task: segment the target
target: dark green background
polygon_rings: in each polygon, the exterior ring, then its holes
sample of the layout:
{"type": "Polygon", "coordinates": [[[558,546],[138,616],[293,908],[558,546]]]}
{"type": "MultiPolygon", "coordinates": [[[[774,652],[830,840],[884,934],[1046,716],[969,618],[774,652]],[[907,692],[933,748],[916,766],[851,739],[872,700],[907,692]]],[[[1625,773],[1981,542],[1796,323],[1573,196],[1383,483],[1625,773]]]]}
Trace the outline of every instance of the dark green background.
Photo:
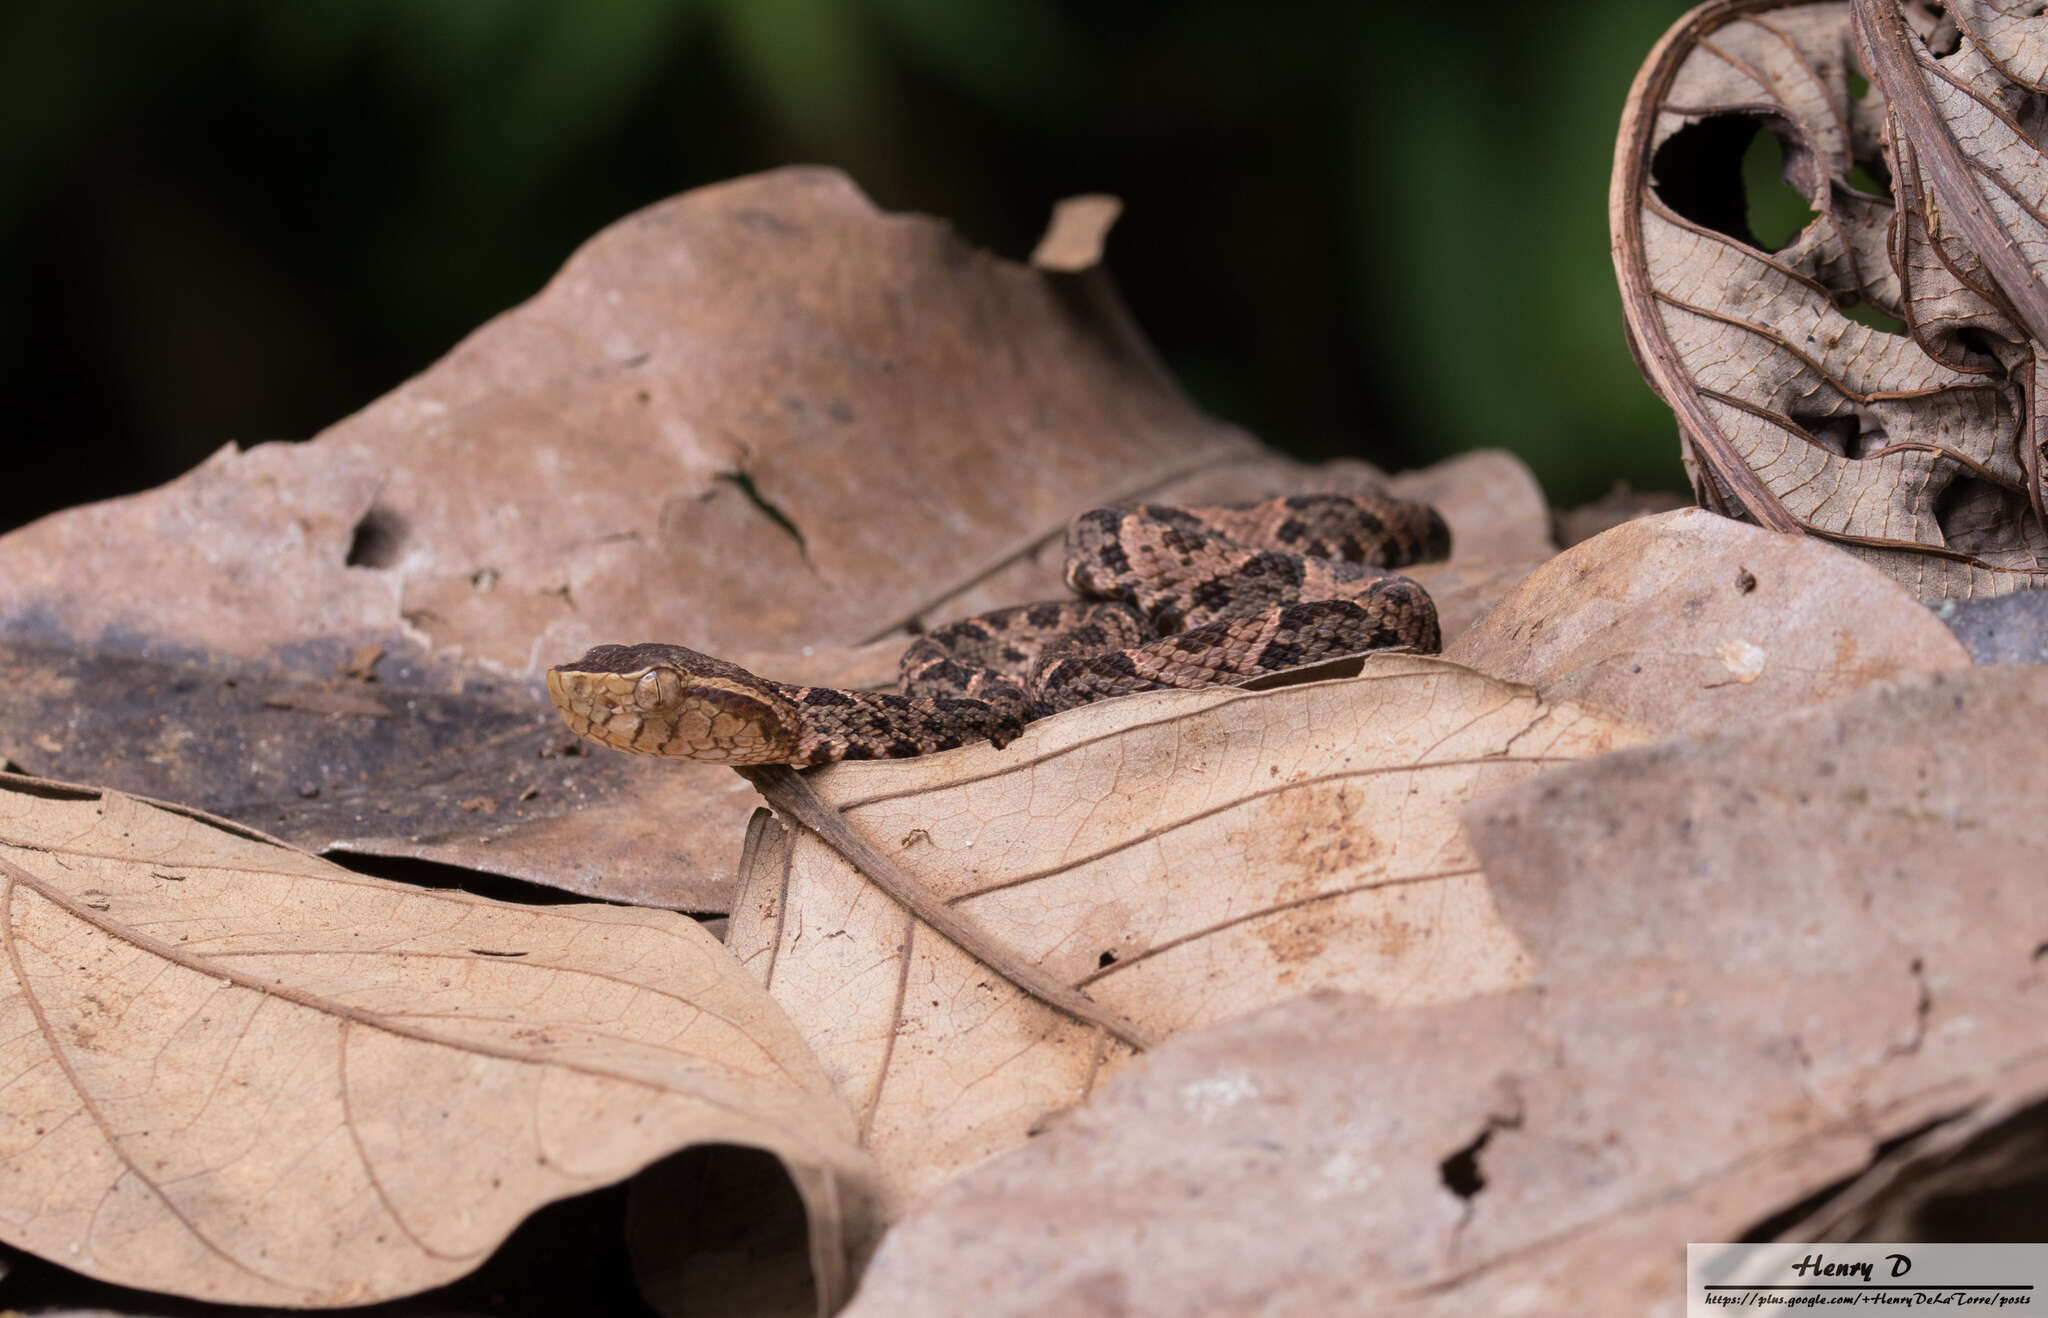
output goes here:
{"type": "Polygon", "coordinates": [[[1477,445],[1507,445],[1529,460],[1559,505],[1600,494],[1616,479],[1682,489],[1672,422],[1628,361],[1607,249],[1605,197],[1614,130],[1634,68],[1683,5],[1663,0],[1448,6],[1051,3],[1023,0],[213,0],[13,6],[0,32],[0,369],[7,434],[0,528],[75,501],[146,487],[179,473],[222,442],[306,437],[424,367],[476,324],[534,292],[582,239],[638,206],[700,184],[788,162],[839,164],[883,206],[949,216],[967,236],[1010,256],[1026,254],[1058,196],[1104,189],[1127,199],[1110,261],[1140,319],[1198,399],[1279,444],[1312,457],[1353,451],[1401,467],[1477,445]]]}

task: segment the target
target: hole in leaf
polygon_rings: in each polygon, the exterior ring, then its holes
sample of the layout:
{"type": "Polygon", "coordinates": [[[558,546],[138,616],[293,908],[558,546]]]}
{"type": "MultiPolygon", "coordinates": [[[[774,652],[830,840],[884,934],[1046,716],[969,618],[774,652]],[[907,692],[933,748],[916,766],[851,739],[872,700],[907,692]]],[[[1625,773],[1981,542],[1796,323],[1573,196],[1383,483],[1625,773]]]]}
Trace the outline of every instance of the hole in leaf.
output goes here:
{"type": "Polygon", "coordinates": [[[403,518],[391,510],[373,505],[356,524],[345,560],[346,566],[379,569],[390,568],[397,563],[404,541],[407,528],[403,518]]]}
{"type": "Polygon", "coordinates": [[[1860,101],[1868,95],[1870,84],[1868,78],[1853,66],[1847,66],[1845,70],[1845,79],[1850,99],[1860,101]]]}
{"type": "Polygon", "coordinates": [[[1858,191],[1869,195],[1888,196],[1890,192],[1890,177],[1888,169],[1880,159],[1868,162],[1858,161],[1853,163],[1846,180],[1858,191]]]}
{"type": "Polygon", "coordinates": [[[2011,554],[2011,547],[2019,543],[2019,524],[2030,512],[2025,494],[1971,474],[1959,474],[1935,497],[1934,515],[1944,543],[1950,548],[1994,561],[2011,554]]]}
{"type": "Polygon", "coordinates": [[[1116,963],[1118,958],[1114,950],[1103,950],[1098,959],[1098,969],[1105,969],[1116,963]]]}
{"type": "Polygon", "coordinates": [[[1863,418],[1852,410],[1833,414],[1790,412],[1787,418],[1807,433],[1815,444],[1841,457],[1857,461],[1883,444],[1883,430],[1877,426],[1866,430],[1863,418]]]}
{"type": "Polygon", "coordinates": [[[1932,0],[1922,0],[1904,6],[1904,15],[1909,25],[1919,33],[1931,55],[1937,59],[1944,59],[1956,53],[1961,43],[1960,27],[1948,13],[1946,5],[1932,0]]]}
{"type": "Polygon", "coordinates": [[[1777,133],[1759,130],[1748,145],[1742,159],[1742,176],[1750,227],[1766,250],[1777,251],[1787,246],[1817,217],[1804,197],[1784,181],[1785,143],[1777,133]]]}
{"type": "Polygon", "coordinates": [[[1956,330],[1951,340],[1963,365],[1967,368],[1985,370],[1996,370],[2000,362],[1992,337],[1982,329],[1971,326],[1956,330]]]}
{"type": "Polygon", "coordinates": [[[1652,188],[1660,200],[1683,218],[1753,246],[1758,245],[1748,225],[1741,186],[1743,153],[1758,131],[1755,119],[1740,115],[1714,115],[1678,129],[1658,147],[1652,161],[1652,188]]]}
{"type": "Polygon", "coordinates": [[[2037,144],[2044,139],[2044,125],[2048,125],[2048,97],[2038,92],[2029,92],[2021,95],[2009,111],[2024,137],[2037,144]]]}
{"type": "Polygon", "coordinates": [[[1684,218],[1761,250],[1782,250],[1815,216],[1802,195],[1784,182],[1785,144],[1776,132],[1766,130],[1753,115],[1715,114],[1677,130],[1659,146],[1652,161],[1652,187],[1661,201],[1684,218]]]}
{"type": "Polygon", "coordinates": [[[1445,1187],[1462,1199],[1471,1200],[1487,1183],[1479,1167],[1478,1156],[1491,1139],[1493,1131],[1490,1126],[1467,1146],[1446,1158],[1440,1164],[1440,1174],[1445,1187]]]}
{"type": "Polygon", "coordinates": [[[1842,314],[1854,322],[1888,334],[1902,335],[1906,333],[1906,323],[1872,303],[1859,298],[1854,300],[1846,300],[1837,307],[1842,314]]]}

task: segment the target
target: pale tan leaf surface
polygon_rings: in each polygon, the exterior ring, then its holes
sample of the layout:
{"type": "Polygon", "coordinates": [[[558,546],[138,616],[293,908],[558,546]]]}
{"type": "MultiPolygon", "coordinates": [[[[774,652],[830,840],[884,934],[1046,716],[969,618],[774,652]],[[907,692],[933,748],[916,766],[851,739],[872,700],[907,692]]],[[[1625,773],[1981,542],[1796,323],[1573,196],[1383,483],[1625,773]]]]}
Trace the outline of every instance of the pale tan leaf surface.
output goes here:
{"type": "MultiPolygon", "coordinates": [[[[2048,1098],[2048,1047],[2041,1035],[2042,852],[2048,833],[2035,788],[2048,768],[2048,670],[1978,668],[1876,687],[1771,724],[1631,749],[1559,767],[1471,803],[1462,813],[1502,914],[1533,959],[1526,989],[1395,1012],[1358,995],[1316,996],[1176,1039],[1124,1069],[1089,1103],[1027,1146],[943,1187],[884,1241],[848,1314],[1031,1313],[1646,1313],[1673,1302],[1675,1241],[1735,1238],[1847,1177],[1897,1178],[1881,1149],[1909,1132],[1932,1161],[1946,1129],[1968,1140],[2048,1098]]],[[[1859,1178],[1828,1203],[1866,1205],[1859,1178]]]]}
{"type": "Polygon", "coordinates": [[[1885,679],[1969,665],[1971,656],[1946,626],[1891,579],[1822,541],[1767,532],[1694,508],[1627,522],[1566,551],[1532,573],[1487,617],[1449,646],[1446,657],[1509,681],[1527,683],[1551,699],[1598,705],[1659,733],[1705,733],[1734,722],[1775,718],[1885,679]]]}
{"type": "Polygon", "coordinates": [[[1686,460],[1702,504],[1777,530],[1804,530],[1839,542],[1924,598],[1997,594],[2048,582],[2048,534],[2042,530],[2040,436],[2032,402],[2048,302],[2032,272],[2042,171],[2021,126],[2000,117],[2019,89],[1992,87],[1993,74],[1968,41],[1946,61],[1929,55],[1919,36],[1902,37],[1895,71],[1852,37],[1852,10],[1899,18],[1892,0],[1771,4],[1726,0],[1689,13],[1653,51],[1632,88],[1618,147],[1609,208],[1631,346],[1649,382],[1678,413],[1686,460]],[[1751,136],[1772,132],[1785,145],[1785,178],[1816,215],[1781,251],[1766,250],[1746,221],[1741,162],[1751,136]],[[1981,266],[1959,217],[1965,199],[1928,186],[1927,170],[1975,192],[1965,207],[1995,235],[2004,273],[1981,266]],[[1912,80],[1914,117],[1940,129],[1925,139],[1906,130],[1900,80],[1912,80]],[[1896,180],[1896,196],[1865,191],[1873,179],[1896,180]],[[1871,74],[1867,93],[1851,87],[1858,66],[1871,74]],[[2028,318],[2027,299],[2043,298],[2042,322],[2028,318]],[[1963,160],[1958,141],[1986,155],[1963,160]]]}
{"type": "Polygon", "coordinates": [[[0,749],[22,770],[190,802],[312,847],[453,863],[636,903],[715,911],[728,904],[748,797],[722,769],[579,756],[545,702],[537,674],[599,641],[666,640],[749,661],[774,678],[877,680],[891,665],[870,644],[1057,536],[1072,513],[1267,450],[1193,407],[1165,375],[1100,268],[1040,271],[971,248],[937,219],[882,214],[839,173],[796,168],[706,188],[654,205],[595,236],[535,298],[484,326],[428,371],[307,443],[223,449],[184,477],[145,494],[62,512],[0,539],[0,749]],[[367,673],[337,674],[365,645],[384,655],[367,673]]]}
{"type": "Polygon", "coordinates": [[[219,1301],[303,1305],[364,1303],[422,1289],[468,1272],[537,1205],[619,1179],[683,1146],[713,1142],[761,1147],[783,1160],[809,1207],[821,1292],[832,1294],[865,1234],[868,1170],[847,1111],[786,1017],[708,934],[674,914],[606,906],[521,907],[357,877],[281,844],[118,794],[0,778],[0,1039],[0,1237],[70,1268],[124,1284],[219,1301]]]}
{"type": "MultiPolygon", "coordinates": [[[[1526,973],[1520,949],[1498,924],[1453,814],[1464,801],[1549,766],[1639,739],[1615,718],[1558,704],[1434,658],[1371,655],[1358,678],[1251,693],[1230,689],[1131,696],[1042,720],[1002,751],[982,746],[914,760],[838,765],[808,780],[851,829],[1030,964],[1158,1036],[1199,1027],[1317,987],[1342,987],[1403,1008],[1502,990],[1526,973]]],[[[995,971],[929,934],[816,838],[761,818],[751,838],[728,944],[788,1010],[860,1117],[865,1141],[883,1164],[896,1206],[968,1163],[1019,1142],[1037,1120],[1082,1100],[1127,1051],[1017,991],[995,971]]]]}
{"type": "Polygon", "coordinates": [[[1078,273],[1100,266],[1109,231],[1121,214],[1123,202],[1115,196],[1104,194],[1086,194],[1065,199],[1057,204],[1047,229],[1032,253],[1030,263],[1034,268],[1065,273],[1078,273]]]}

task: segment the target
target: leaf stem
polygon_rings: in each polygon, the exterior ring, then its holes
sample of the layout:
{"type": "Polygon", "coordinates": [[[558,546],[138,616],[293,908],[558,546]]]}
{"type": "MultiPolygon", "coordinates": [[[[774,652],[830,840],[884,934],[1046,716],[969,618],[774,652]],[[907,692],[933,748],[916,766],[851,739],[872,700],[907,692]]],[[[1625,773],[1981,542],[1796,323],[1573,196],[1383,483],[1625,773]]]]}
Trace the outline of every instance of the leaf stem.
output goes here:
{"type": "Polygon", "coordinates": [[[1137,1025],[1017,957],[1003,942],[932,893],[928,887],[855,834],[836,811],[827,805],[804,778],[788,765],[761,765],[736,769],[778,812],[809,829],[877,887],[917,919],[1029,995],[1082,1023],[1100,1028],[1139,1052],[1152,1047],[1154,1040],[1137,1025]]]}

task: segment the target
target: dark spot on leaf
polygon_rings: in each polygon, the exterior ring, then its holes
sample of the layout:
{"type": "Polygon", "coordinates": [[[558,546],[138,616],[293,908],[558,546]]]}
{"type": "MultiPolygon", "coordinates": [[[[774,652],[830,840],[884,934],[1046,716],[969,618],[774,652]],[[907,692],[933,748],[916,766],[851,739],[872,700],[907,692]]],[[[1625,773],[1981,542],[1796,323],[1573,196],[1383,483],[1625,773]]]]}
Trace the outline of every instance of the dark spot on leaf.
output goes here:
{"type": "Polygon", "coordinates": [[[354,528],[345,560],[346,566],[379,569],[390,568],[397,563],[403,546],[407,529],[404,519],[390,509],[374,505],[361,518],[354,528]]]}
{"type": "Polygon", "coordinates": [[[807,546],[801,530],[782,508],[767,498],[759,489],[750,474],[742,469],[718,474],[718,479],[726,481],[740,492],[747,501],[794,540],[801,554],[807,556],[807,546]]]}
{"type": "Polygon", "coordinates": [[[1461,1199],[1470,1200],[1485,1186],[1486,1182],[1479,1166],[1479,1155],[1491,1138],[1493,1131],[1490,1126],[1468,1145],[1442,1160],[1440,1164],[1440,1174],[1444,1186],[1461,1199]]]}

